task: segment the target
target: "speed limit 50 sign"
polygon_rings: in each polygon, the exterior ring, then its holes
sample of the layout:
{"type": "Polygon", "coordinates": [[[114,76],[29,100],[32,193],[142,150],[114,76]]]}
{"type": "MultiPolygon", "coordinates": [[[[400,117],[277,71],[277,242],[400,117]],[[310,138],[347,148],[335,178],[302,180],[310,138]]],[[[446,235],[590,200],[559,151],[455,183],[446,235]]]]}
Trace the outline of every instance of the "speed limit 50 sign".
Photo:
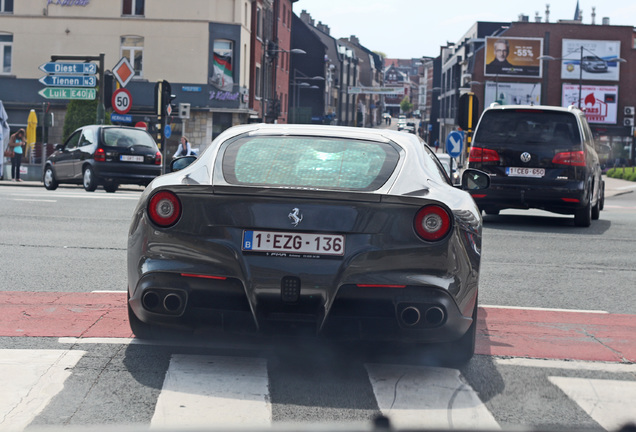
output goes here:
{"type": "Polygon", "coordinates": [[[129,112],[132,106],[132,97],[130,92],[124,88],[120,88],[113,93],[112,100],[112,106],[115,112],[119,114],[125,114],[129,112]]]}

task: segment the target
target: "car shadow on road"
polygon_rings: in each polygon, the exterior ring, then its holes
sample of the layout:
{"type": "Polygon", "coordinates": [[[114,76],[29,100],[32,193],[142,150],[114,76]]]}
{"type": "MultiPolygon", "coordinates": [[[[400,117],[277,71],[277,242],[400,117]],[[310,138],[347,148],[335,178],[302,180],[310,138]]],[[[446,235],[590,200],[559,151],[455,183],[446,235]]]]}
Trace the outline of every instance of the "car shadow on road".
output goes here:
{"type": "Polygon", "coordinates": [[[579,227],[575,226],[573,217],[559,216],[501,214],[499,215],[485,215],[483,218],[484,228],[508,231],[519,231],[567,234],[575,232],[582,235],[599,235],[603,234],[609,230],[611,226],[611,221],[602,219],[602,214],[600,219],[593,221],[590,227],[579,227]]]}

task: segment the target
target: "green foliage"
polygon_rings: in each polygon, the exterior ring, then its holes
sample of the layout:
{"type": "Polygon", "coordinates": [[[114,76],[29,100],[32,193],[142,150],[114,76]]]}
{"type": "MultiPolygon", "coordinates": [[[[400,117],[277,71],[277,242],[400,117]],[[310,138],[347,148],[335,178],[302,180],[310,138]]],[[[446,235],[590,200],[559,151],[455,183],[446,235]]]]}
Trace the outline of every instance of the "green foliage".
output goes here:
{"type": "Polygon", "coordinates": [[[413,109],[413,105],[410,101],[409,97],[405,96],[401,102],[400,105],[401,111],[404,113],[410,113],[413,109]]]}
{"type": "MultiPolygon", "coordinates": [[[[73,131],[82,126],[88,125],[96,123],[98,100],[71,100],[68,104],[63,129],[63,142],[67,139],[73,131]]],[[[110,124],[110,117],[106,112],[104,115],[104,124],[110,124]]]]}
{"type": "Polygon", "coordinates": [[[617,168],[612,168],[608,170],[606,175],[611,178],[622,179],[630,181],[636,181],[636,167],[619,167],[617,168]]]}

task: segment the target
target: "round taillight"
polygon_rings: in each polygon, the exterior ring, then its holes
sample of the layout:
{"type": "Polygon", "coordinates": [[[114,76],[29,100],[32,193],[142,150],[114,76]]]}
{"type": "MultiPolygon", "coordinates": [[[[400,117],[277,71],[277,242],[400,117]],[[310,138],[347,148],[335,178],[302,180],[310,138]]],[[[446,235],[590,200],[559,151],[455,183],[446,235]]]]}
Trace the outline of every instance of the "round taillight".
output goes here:
{"type": "Polygon", "coordinates": [[[151,221],[155,224],[162,227],[168,227],[173,225],[177,222],[181,215],[181,204],[177,196],[173,193],[169,191],[160,191],[151,197],[148,206],[148,214],[151,221]]]}
{"type": "Polygon", "coordinates": [[[423,239],[427,241],[437,241],[442,239],[451,231],[451,217],[445,209],[436,205],[428,205],[420,209],[415,216],[414,227],[417,234],[423,239]]]}

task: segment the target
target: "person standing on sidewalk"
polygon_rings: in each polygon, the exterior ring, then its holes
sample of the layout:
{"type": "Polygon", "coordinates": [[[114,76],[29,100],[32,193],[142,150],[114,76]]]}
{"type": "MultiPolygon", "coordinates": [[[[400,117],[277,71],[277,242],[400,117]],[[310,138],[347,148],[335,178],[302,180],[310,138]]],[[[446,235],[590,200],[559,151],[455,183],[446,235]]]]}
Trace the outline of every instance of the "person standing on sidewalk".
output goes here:
{"type": "Polygon", "coordinates": [[[11,136],[9,142],[9,146],[13,151],[13,156],[11,157],[11,161],[12,165],[11,170],[12,179],[17,182],[21,182],[20,175],[20,168],[24,151],[25,139],[25,133],[24,129],[20,129],[11,136]]]}
{"type": "Polygon", "coordinates": [[[178,147],[173,156],[173,158],[176,158],[180,156],[184,156],[195,155],[195,153],[192,149],[189,141],[186,136],[182,136],[180,140],[180,143],[178,147]]]}

